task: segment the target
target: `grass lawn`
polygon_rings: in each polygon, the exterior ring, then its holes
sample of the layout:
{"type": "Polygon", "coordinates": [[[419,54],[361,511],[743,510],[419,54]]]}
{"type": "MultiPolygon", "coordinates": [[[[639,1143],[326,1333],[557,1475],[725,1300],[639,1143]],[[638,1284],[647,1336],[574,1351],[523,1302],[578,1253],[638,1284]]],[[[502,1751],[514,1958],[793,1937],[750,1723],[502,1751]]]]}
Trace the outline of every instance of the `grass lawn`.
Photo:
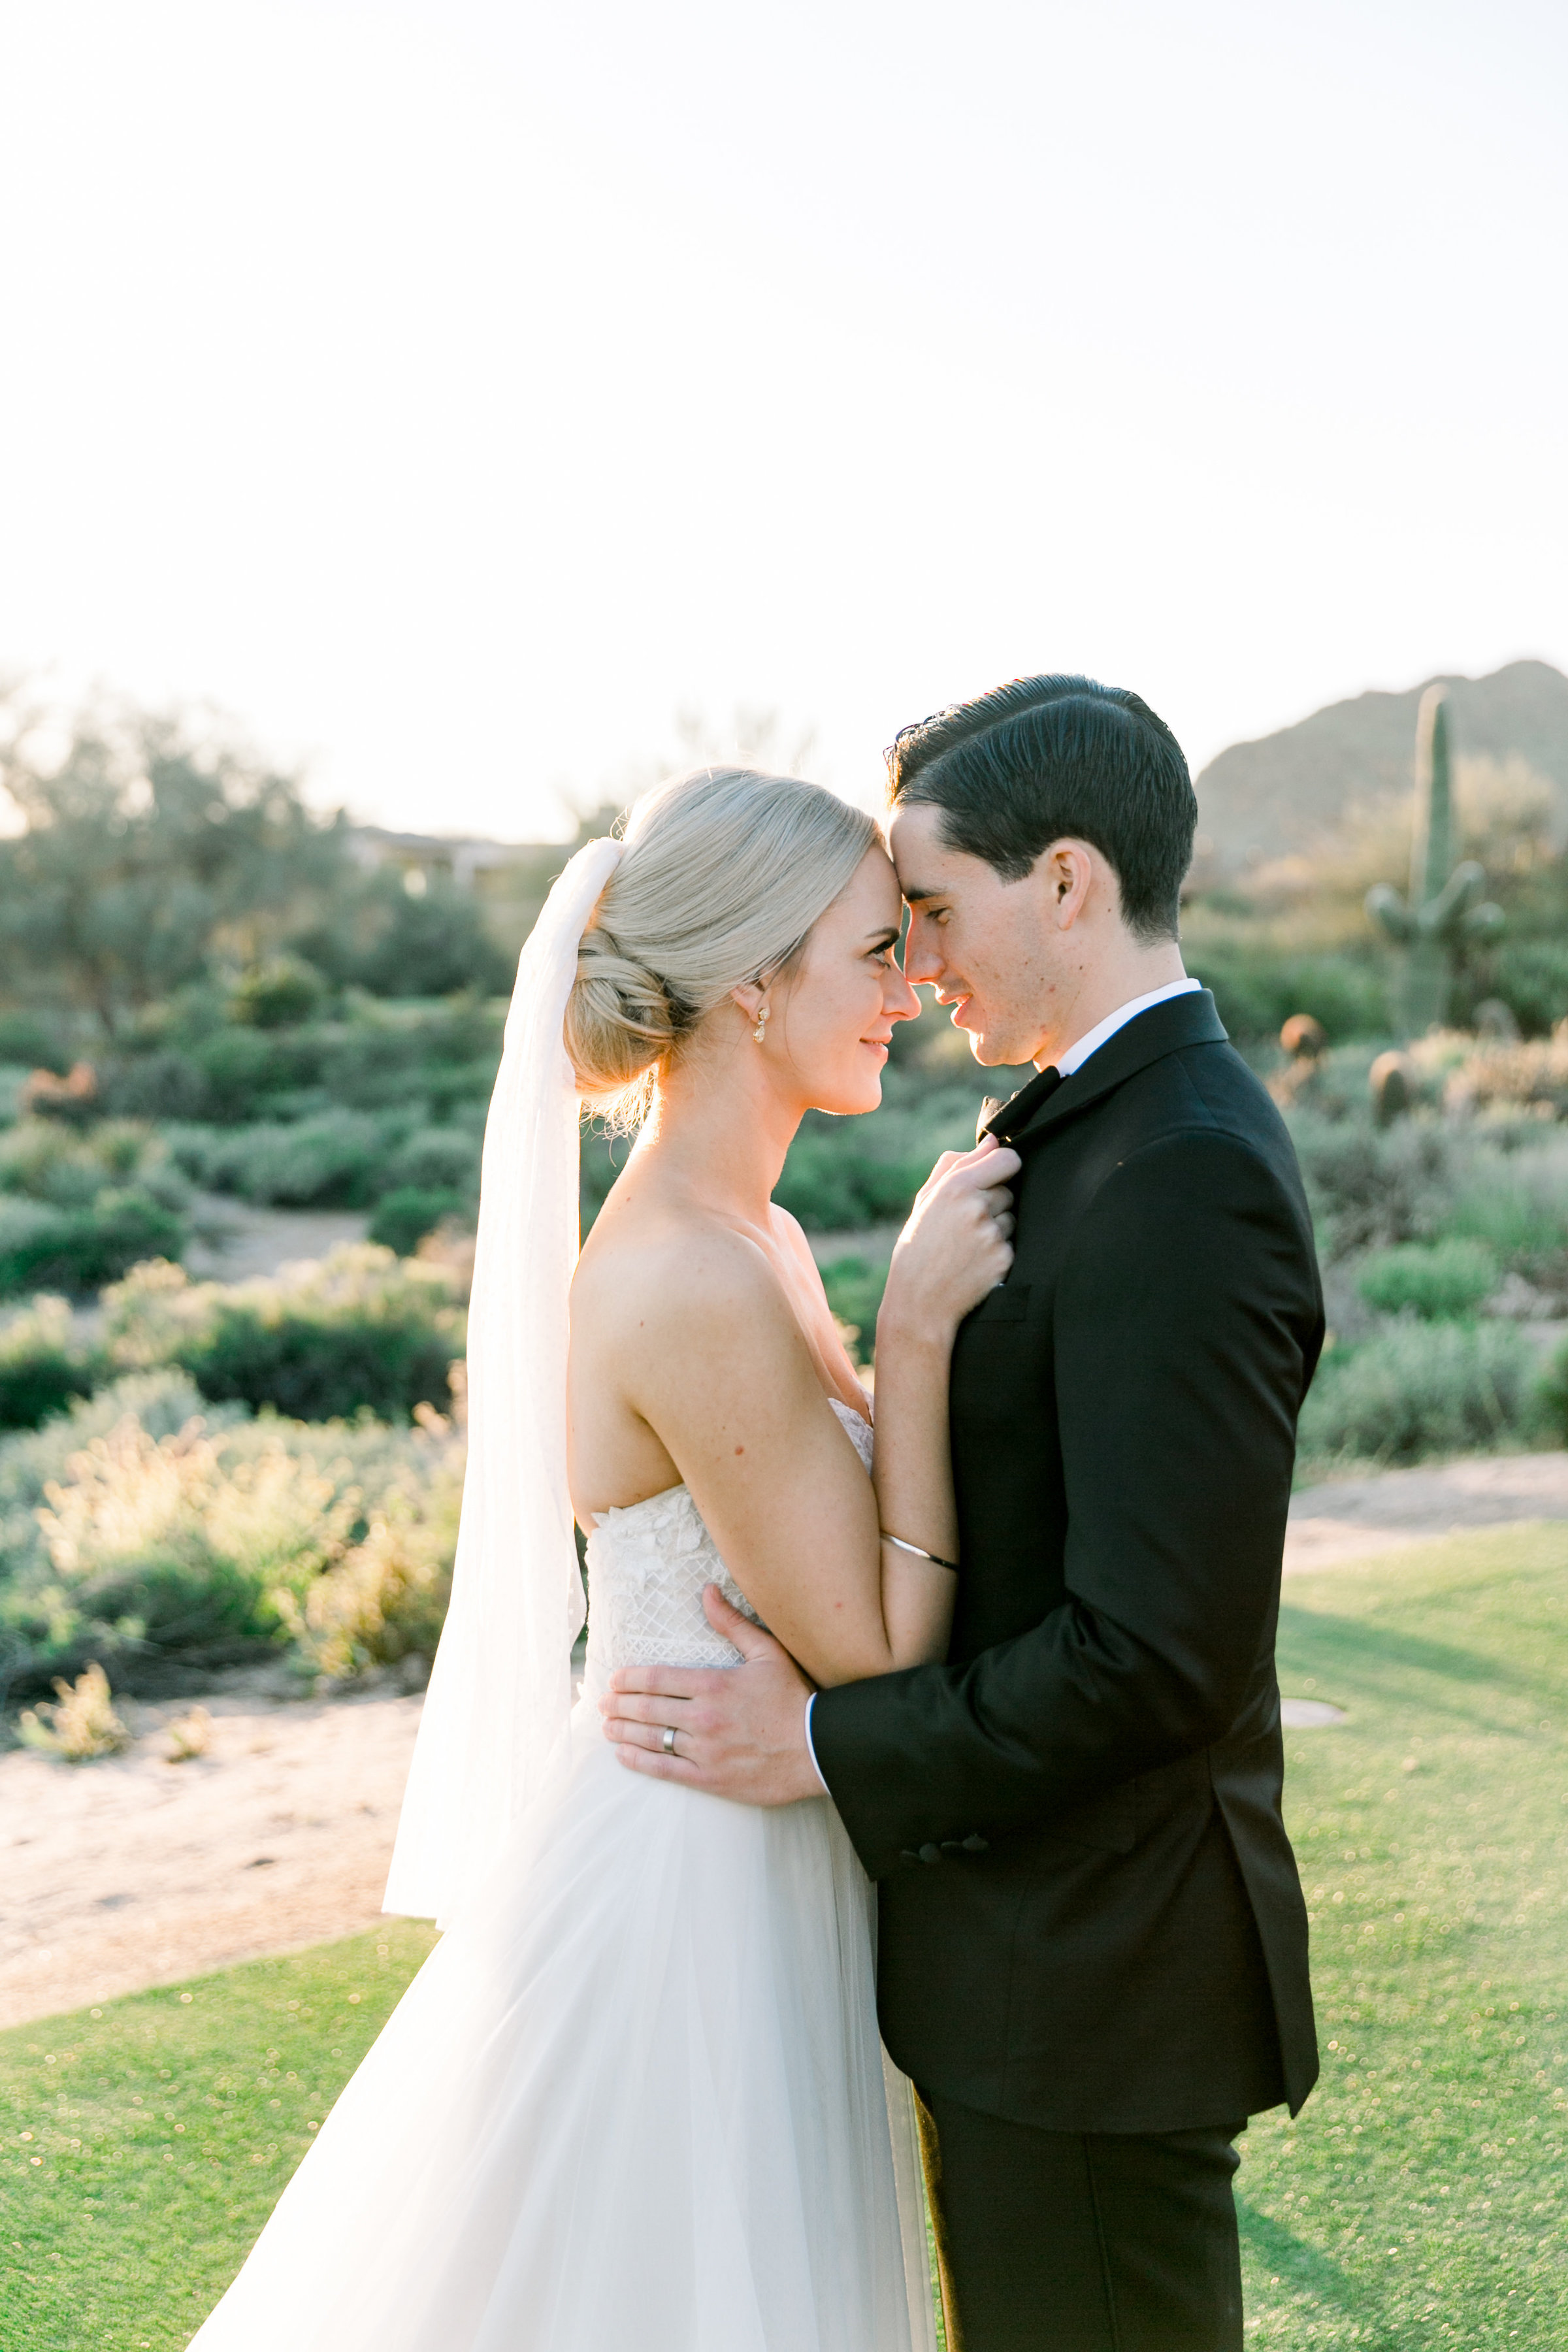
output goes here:
{"type": "Polygon", "coordinates": [[[1324,2073],[1297,2124],[1278,2114],[1253,2123],[1238,2176],[1251,2346],[1270,2352],[1321,2347],[1511,2347],[1511,2352],[1561,2352],[1568,2344],[1568,1528],[1558,1524],[1457,1538],[1288,1582],[1280,1640],[1281,1687],[1346,1708],[1342,1727],[1289,1734],[1289,1816],[1309,1898],[1324,2073]]]}
{"type": "MultiPolygon", "coordinates": [[[[1247,2134],[1239,2180],[1251,2352],[1425,2352],[1431,2347],[1562,2352],[1568,2344],[1568,1527],[1462,1538],[1289,1582],[1280,1649],[1285,1690],[1339,1703],[1349,1720],[1334,1729],[1291,1734],[1290,1814],[1312,1910],[1325,2075],[1298,2124],[1265,2116],[1247,2134]]],[[[321,2117],[430,1945],[429,1931],[404,1926],[0,2035],[0,2347],[5,2352],[164,2352],[184,2345],[235,2269],[321,2117]]]]}
{"type": "Polygon", "coordinates": [[[184,2346],[229,2281],[325,2115],[436,1939],[425,1926],[389,1921],[385,1931],[237,1969],[0,2035],[0,2346],[4,2352],[163,2352],[184,2346]]]}

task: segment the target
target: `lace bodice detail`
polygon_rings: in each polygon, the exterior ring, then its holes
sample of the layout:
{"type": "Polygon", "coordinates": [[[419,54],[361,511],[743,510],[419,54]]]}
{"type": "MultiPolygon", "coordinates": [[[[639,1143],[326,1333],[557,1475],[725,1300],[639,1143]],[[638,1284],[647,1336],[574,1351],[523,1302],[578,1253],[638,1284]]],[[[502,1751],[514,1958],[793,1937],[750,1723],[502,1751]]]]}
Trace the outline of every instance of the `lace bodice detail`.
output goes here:
{"type": "MultiPolygon", "coordinates": [[[[599,1514],[587,1545],[589,1611],[586,1685],[596,1691],[614,1668],[660,1663],[689,1667],[728,1667],[739,1663],[739,1653],[710,1628],[701,1605],[702,1588],[712,1581],[732,1606],[754,1622],[762,1622],[729,1574],[688,1487],[682,1484],[632,1506],[599,1514]]],[[[832,1398],[828,1401],[869,1471],[873,1433],[868,1424],[848,1407],[832,1398]]]]}

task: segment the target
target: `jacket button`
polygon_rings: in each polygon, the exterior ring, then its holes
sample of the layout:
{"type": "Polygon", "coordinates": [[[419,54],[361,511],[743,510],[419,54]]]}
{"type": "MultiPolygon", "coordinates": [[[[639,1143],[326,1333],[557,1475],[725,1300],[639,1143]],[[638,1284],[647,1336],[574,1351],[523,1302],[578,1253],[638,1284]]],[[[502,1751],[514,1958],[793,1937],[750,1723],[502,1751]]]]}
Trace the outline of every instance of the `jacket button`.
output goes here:
{"type": "Polygon", "coordinates": [[[916,1850],[903,1848],[900,1852],[900,1858],[910,1863],[918,1862],[921,1857],[916,1850]]]}
{"type": "Polygon", "coordinates": [[[962,1842],[963,1850],[973,1853],[980,1853],[989,1851],[989,1841],[975,1832],[965,1837],[962,1842]]]}
{"type": "Polygon", "coordinates": [[[919,1850],[919,1857],[923,1864],[933,1864],[938,1863],[942,1860],[941,1849],[936,1843],[927,1842],[919,1850]]]}

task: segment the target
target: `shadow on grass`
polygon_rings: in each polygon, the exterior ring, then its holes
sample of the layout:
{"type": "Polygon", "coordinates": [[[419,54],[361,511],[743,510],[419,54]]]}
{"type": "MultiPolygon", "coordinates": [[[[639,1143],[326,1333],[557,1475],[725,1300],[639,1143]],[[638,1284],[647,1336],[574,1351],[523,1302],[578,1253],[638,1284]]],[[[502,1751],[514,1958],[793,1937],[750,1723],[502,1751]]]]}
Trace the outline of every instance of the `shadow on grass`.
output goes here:
{"type": "MultiPolygon", "coordinates": [[[[1304,2241],[1289,2227],[1258,2210],[1238,2194],[1236,2200],[1242,2245],[1256,2263],[1290,2286],[1311,2294],[1329,2313],[1363,2324],[1372,2323],[1381,2334],[1385,2326],[1377,2305],[1336,2261],[1304,2241]]],[[[1370,2345],[1378,2342],[1377,2334],[1361,2339],[1370,2345]]]]}
{"type": "Polygon", "coordinates": [[[1472,1651],[1417,1634],[1398,1632],[1357,1619],[1284,1605],[1279,1613],[1279,1640],[1289,1648],[1289,1673],[1294,1679],[1304,1664],[1332,1679],[1344,1696],[1375,1696],[1385,1712],[1390,1703],[1419,1706],[1428,1716],[1444,1716],[1456,1725],[1506,1733],[1517,1727],[1498,1720],[1495,1709],[1466,1703],[1458,1686],[1477,1685],[1477,1696],[1500,1690],[1541,1705],[1560,1706],[1562,1687],[1552,1675],[1520,1668],[1484,1651],[1472,1651]],[[1425,1687],[1394,1682],[1392,1690],[1390,1677],[1423,1676],[1425,1687]]]}

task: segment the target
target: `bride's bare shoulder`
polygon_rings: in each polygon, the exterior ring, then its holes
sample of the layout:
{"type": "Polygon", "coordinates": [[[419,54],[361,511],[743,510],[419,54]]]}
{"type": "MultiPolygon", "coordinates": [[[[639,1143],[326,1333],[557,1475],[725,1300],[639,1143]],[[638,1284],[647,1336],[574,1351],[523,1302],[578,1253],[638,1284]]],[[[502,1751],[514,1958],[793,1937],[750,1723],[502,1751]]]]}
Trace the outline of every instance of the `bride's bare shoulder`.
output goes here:
{"type": "Polygon", "coordinates": [[[574,1328],[591,1322],[598,1333],[627,1345],[636,1338],[661,1349],[700,1343],[708,1349],[730,1336],[744,1337],[753,1348],[771,1334],[798,1339],[798,1328],[764,1250],[742,1232],[716,1219],[663,1212],[622,1220],[602,1235],[596,1226],[580,1260],[573,1289],[574,1328]]]}

